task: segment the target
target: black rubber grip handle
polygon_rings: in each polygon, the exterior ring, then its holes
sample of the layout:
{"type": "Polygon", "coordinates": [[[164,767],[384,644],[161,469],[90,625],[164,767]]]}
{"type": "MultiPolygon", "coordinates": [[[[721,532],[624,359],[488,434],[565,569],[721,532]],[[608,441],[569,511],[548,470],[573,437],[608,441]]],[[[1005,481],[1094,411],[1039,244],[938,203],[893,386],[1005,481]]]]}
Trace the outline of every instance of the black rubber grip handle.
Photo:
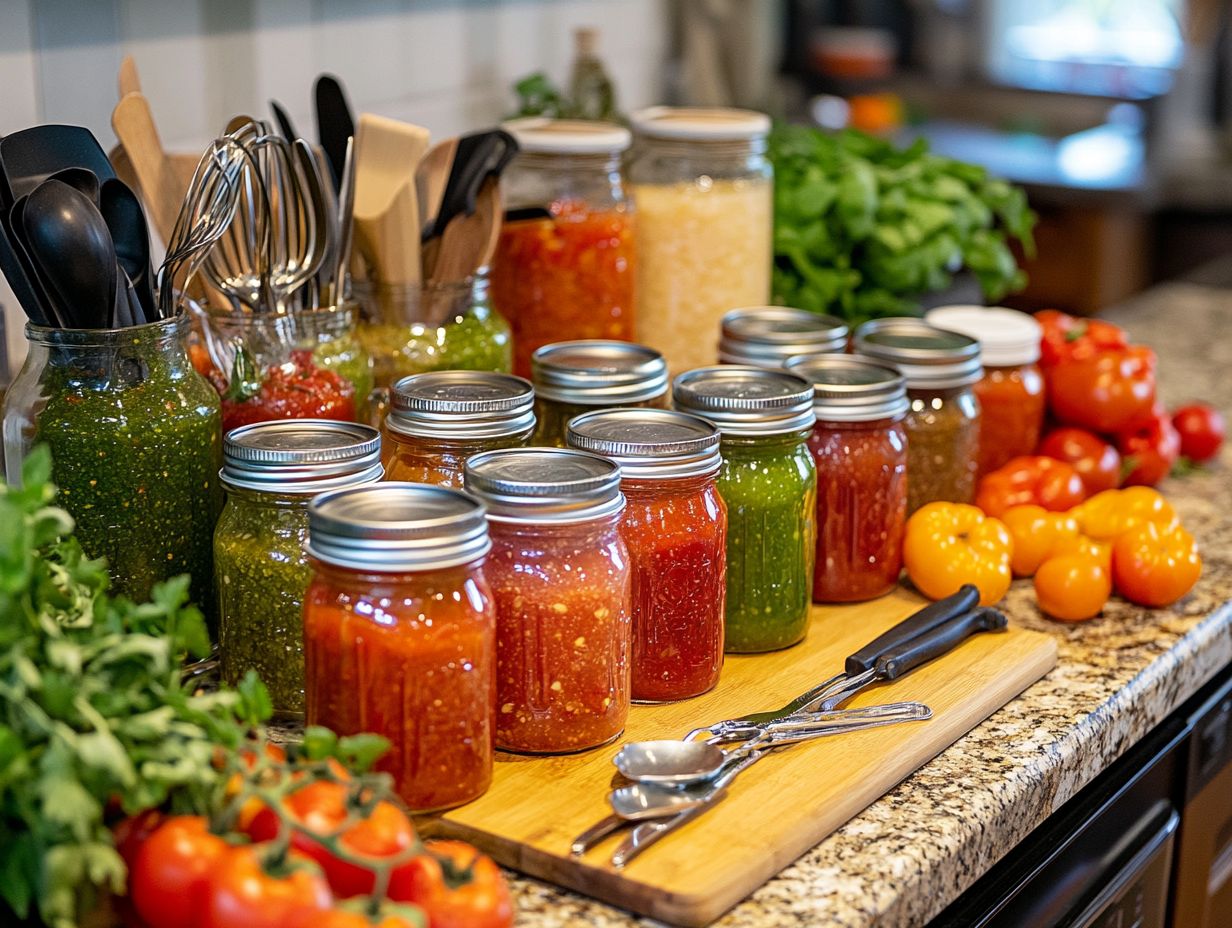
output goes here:
{"type": "Polygon", "coordinates": [[[893,680],[930,661],[948,652],[969,637],[980,632],[1005,629],[1007,622],[1006,616],[996,609],[984,607],[955,618],[912,640],[882,655],[876,662],[877,676],[885,680],[893,680]]]}
{"type": "Polygon", "coordinates": [[[846,659],[845,669],[848,674],[853,676],[873,668],[882,655],[907,643],[956,617],[969,612],[977,606],[979,599],[979,591],[974,585],[965,584],[955,593],[934,602],[918,611],[893,627],[846,659]]]}

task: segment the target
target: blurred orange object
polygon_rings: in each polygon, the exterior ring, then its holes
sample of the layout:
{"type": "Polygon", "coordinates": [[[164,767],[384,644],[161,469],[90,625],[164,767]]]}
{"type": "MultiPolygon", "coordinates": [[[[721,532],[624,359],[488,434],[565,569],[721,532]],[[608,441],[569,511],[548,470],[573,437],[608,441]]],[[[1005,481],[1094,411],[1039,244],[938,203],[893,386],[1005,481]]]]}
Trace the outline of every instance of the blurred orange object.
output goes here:
{"type": "Polygon", "coordinates": [[[887,93],[852,96],[848,98],[849,114],[849,127],[873,134],[884,134],[897,130],[903,123],[903,107],[901,99],[895,94],[887,93]]]}

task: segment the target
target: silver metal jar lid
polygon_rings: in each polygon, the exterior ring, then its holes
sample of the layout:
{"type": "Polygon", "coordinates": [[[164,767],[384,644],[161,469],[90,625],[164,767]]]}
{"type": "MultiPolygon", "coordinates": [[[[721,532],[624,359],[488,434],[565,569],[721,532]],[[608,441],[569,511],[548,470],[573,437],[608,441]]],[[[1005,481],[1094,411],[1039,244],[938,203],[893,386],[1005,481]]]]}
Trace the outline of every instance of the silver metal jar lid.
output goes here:
{"type": "Polygon", "coordinates": [[[645,346],[628,342],[601,340],[578,340],[548,344],[535,351],[532,358],[534,389],[540,397],[565,403],[612,406],[651,401],[664,394],[668,386],[668,367],[660,352],[645,346]]]}
{"type": "Polygon", "coordinates": [[[718,427],[724,436],[772,436],[809,429],[815,422],[813,388],[807,380],[792,372],[749,366],[721,365],[693,370],[677,376],[673,385],[673,403],[678,410],[701,417],[718,427]]]}
{"type": "Polygon", "coordinates": [[[485,371],[451,371],[423,372],[402,378],[393,385],[387,424],[393,432],[420,437],[456,439],[481,439],[511,436],[532,430],[535,424],[533,387],[525,379],[508,374],[485,371]]]}
{"type": "Polygon", "coordinates": [[[262,422],[235,428],[226,434],[223,445],[224,461],[219,477],[226,487],[289,495],[314,495],[332,490],[374,483],[382,478],[383,470],[380,459],[380,437],[376,429],[362,424],[319,419],[301,419],[262,422]]]}
{"type": "Polygon", "coordinates": [[[718,357],[721,363],[742,364],[774,368],[780,367],[791,357],[804,354],[845,351],[849,331],[847,325],[837,318],[788,307],[762,306],[734,309],[722,317],[718,357]]]}
{"type": "Polygon", "coordinates": [[[619,464],[623,478],[661,479],[714,474],[722,463],[719,449],[720,435],[716,427],[704,419],[678,411],[618,408],[587,413],[573,418],[567,425],[566,444],[570,447],[601,455],[619,464]]]}
{"type": "Polygon", "coordinates": [[[322,561],[337,566],[364,571],[393,572],[441,569],[465,564],[484,556],[490,548],[484,505],[477,500],[459,491],[425,484],[386,482],[364,487],[341,490],[318,496],[309,504],[308,553],[322,561]]]}
{"type": "Polygon", "coordinates": [[[485,452],[471,456],[465,464],[464,483],[466,490],[486,505],[489,520],[519,524],[551,523],[558,524],[581,522],[616,515],[623,510],[625,501],[620,491],[621,470],[618,464],[604,457],[572,449],[534,447],[485,452]]]}
{"type": "Polygon", "coordinates": [[[973,384],[982,377],[982,368],[979,342],[967,335],[935,327],[920,319],[909,317],[894,317],[871,320],[856,328],[853,343],[854,351],[884,363],[888,362],[901,372],[909,389],[946,389],[973,384]]]}
{"type": "Polygon", "coordinates": [[[814,407],[817,419],[823,421],[865,422],[901,417],[909,407],[904,378],[896,369],[868,357],[842,354],[818,354],[792,358],[786,364],[787,369],[812,382],[814,393],[814,407]]]}

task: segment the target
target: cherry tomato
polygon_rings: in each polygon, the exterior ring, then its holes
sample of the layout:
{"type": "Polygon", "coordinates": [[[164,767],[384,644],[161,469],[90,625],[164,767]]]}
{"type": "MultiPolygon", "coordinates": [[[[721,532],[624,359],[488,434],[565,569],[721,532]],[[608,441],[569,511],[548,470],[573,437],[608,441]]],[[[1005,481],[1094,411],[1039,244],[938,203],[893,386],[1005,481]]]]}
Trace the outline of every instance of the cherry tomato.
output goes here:
{"type": "Polygon", "coordinates": [[[1111,594],[1112,585],[1109,572],[1098,558],[1079,553],[1071,553],[1051,557],[1043,562],[1034,576],[1034,587],[1039,606],[1048,616],[1065,621],[1083,621],[1094,617],[1101,611],[1111,594]]]}
{"type": "Polygon", "coordinates": [[[332,906],[333,899],[325,880],[315,865],[292,853],[289,874],[276,876],[266,873],[255,846],[233,847],[217,861],[206,884],[197,928],[285,928],[296,923],[307,924],[332,906]]]}
{"type": "Polygon", "coordinates": [[[1160,607],[1169,605],[1190,591],[1201,574],[1202,562],[1195,539],[1181,527],[1164,529],[1153,523],[1142,523],[1128,530],[1113,542],[1112,551],[1113,578],[1118,593],[1132,602],[1149,607],[1160,607]]]}
{"type": "Polygon", "coordinates": [[[1180,453],[1185,457],[1197,463],[1203,463],[1211,460],[1217,456],[1224,440],[1226,432],[1225,420],[1221,413],[1209,405],[1198,403],[1181,407],[1174,412],[1171,420],[1180,438],[1180,453]]]}
{"type": "Polygon", "coordinates": [[[513,922],[513,905],[508,887],[495,862],[464,842],[448,840],[426,841],[427,853],[396,869],[391,876],[388,894],[395,901],[413,902],[428,914],[430,928],[508,928],[513,922]],[[465,881],[452,887],[452,876],[465,881]]]}
{"type": "Polygon", "coordinates": [[[1117,444],[1123,458],[1123,468],[1126,472],[1123,479],[1123,486],[1155,486],[1170,473],[1180,454],[1180,437],[1165,412],[1161,409],[1136,430],[1118,435],[1117,444]]]}
{"type": "Polygon", "coordinates": [[[1019,456],[980,480],[975,504],[990,516],[999,517],[1011,507],[1034,504],[1050,511],[1066,511],[1081,502],[1086,496],[1084,485],[1076,470],[1068,464],[1048,456],[1019,456]]]}
{"type": "Polygon", "coordinates": [[[1051,410],[1059,421],[1098,432],[1117,433],[1127,428],[1151,408],[1156,399],[1155,356],[1150,349],[1140,346],[1103,350],[1086,357],[1075,357],[1058,364],[1049,370],[1047,378],[1048,397],[1051,410]]]}
{"type": "Polygon", "coordinates": [[[138,847],[129,875],[129,893],[137,914],[149,928],[196,928],[211,874],[232,848],[223,839],[211,833],[205,818],[197,816],[176,816],[168,819],[138,847]]]}
{"type": "Polygon", "coordinates": [[[1070,464],[1078,473],[1088,496],[1118,486],[1121,478],[1121,458],[1115,447],[1090,431],[1072,427],[1061,427],[1050,432],[1040,443],[1038,453],[1070,464]]]}

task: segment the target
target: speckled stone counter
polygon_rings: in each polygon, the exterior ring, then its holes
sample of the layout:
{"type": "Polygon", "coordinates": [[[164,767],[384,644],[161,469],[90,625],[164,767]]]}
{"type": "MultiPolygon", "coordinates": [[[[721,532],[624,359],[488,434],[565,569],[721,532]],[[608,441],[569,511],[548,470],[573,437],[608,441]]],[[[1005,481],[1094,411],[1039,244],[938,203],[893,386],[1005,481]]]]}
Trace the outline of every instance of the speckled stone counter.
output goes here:
{"type": "MultiPolygon", "coordinates": [[[[775,928],[779,926],[920,926],[938,913],[1040,823],[1232,660],[1232,451],[1227,450],[1219,467],[1171,481],[1164,489],[1204,549],[1204,575],[1193,593],[1170,609],[1149,612],[1114,599],[1100,619],[1072,626],[1051,622],[1037,611],[1029,583],[1015,584],[1005,607],[1013,623],[1054,635],[1060,647],[1057,668],[716,922],[722,928],[775,928]]],[[[1232,411],[1232,290],[1180,283],[1158,287],[1108,315],[1160,352],[1163,392],[1169,404],[1199,397],[1232,411]]],[[[649,926],[658,924],[527,878],[513,877],[520,924],[537,928],[649,926]]]]}

